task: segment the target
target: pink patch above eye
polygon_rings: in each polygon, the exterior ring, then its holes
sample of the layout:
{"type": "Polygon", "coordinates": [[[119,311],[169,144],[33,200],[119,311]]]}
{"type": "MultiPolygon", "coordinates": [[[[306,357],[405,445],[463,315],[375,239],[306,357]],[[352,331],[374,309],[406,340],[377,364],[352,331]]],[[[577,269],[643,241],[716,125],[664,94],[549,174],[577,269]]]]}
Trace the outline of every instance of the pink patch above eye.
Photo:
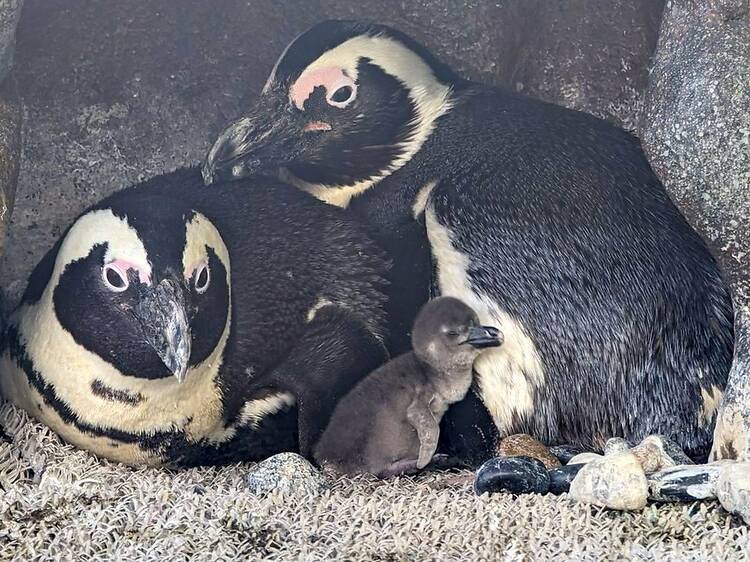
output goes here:
{"type": "Polygon", "coordinates": [[[144,271],[136,265],[125,260],[116,260],[106,265],[113,267],[123,274],[123,278],[127,280],[127,272],[132,269],[137,272],[141,283],[149,284],[151,280],[149,271],[144,271]]]}
{"type": "Polygon", "coordinates": [[[336,91],[339,87],[346,86],[350,86],[355,87],[353,81],[345,75],[341,68],[334,67],[321,68],[305,73],[294,83],[290,89],[290,97],[295,106],[299,109],[303,109],[304,104],[316,87],[321,86],[325,88],[328,95],[336,91]]]}

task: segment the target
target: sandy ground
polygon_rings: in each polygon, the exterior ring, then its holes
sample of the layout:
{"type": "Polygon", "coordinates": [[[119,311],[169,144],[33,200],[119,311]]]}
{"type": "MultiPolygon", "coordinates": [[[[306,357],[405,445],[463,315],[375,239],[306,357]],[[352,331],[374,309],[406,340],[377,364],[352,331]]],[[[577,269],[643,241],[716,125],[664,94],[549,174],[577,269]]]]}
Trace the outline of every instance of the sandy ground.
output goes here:
{"type": "Polygon", "coordinates": [[[749,529],[714,502],[650,506],[640,512],[618,513],[574,503],[568,496],[510,495],[475,496],[468,484],[452,485],[455,473],[431,473],[384,482],[364,478],[336,480],[323,493],[255,496],[242,486],[249,464],[171,472],[154,469],[133,469],[103,461],[61,443],[48,429],[30,420],[20,411],[7,404],[0,406],[0,425],[6,433],[0,440],[0,556],[0,560],[300,560],[411,561],[434,560],[741,560],[750,559],[749,529]]]}
{"type": "MultiPolygon", "coordinates": [[[[546,559],[739,560],[750,557],[749,530],[714,503],[650,507],[638,513],[614,513],[575,504],[567,496],[475,496],[468,486],[450,486],[452,475],[435,473],[383,483],[363,479],[335,481],[326,492],[316,495],[256,497],[242,487],[249,465],[185,470],[177,473],[149,469],[135,470],[101,461],[63,444],[49,431],[6,403],[0,409],[0,560],[66,559],[87,560],[232,560],[542,560],[546,559]]],[[[208,4],[193,13],[170,1],[129,3],[72,1],[51,11],[42,0],[28,0],[19,31],[17,74],[25,98],[26,134],[15,215],[0,278],[10,306],[17,298],[32,267],[77,213],[109,192],[154,174],[199,160],[222,125],[253,97],[288,38],[325,14],[313,3],[302,12],[275,12],[273,2],[226,2],[221,13],[208,4]],[[269,14],[253,35],[246,30],[258,14],[269,14]]],[[[475,56],[487,39],[433,35],[452,47],[451,62],[475,56]]],[[[474,76],[519,86],[515,71],[483,72],[482,60],[496,60],[506,44],[491,45],[473,70],[474,76]]],[[[639,98],[645,70],[637,66],[632,79],[626,71],[621,90],[639,98]]],[[[634,121],[636,102],[628,103],[624,124],[634,121]]],[[[507,6],[495,14],[499,22],[507,18],[507,6]]],[[[494,22],[475,10],[477,20],[494,22]]]]}

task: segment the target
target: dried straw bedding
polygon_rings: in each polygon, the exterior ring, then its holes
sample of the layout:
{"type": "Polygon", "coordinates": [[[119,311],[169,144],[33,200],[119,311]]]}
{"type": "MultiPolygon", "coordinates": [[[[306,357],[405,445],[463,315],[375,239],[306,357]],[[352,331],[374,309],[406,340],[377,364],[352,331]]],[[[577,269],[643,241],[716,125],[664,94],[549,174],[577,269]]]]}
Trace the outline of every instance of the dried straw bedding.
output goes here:
{"type": "Polygon", "coordinates": [[[364,478],[338,480],[322,493],[255,496],[243,487],[247,464],[176,471],[131,468],[103,461],[63,443],[51,432],[8,403],[0,405],[0,560],[70,559],[81,560],[417,560],[542,560],[546,559],[731,560],[750,559],[750,534],[747,527],[713,503],[651,506],[637,513],[617,513],[576,504],[566,496],[475,496],[468,485],[455,485],[452,473],[430,473],[383,483],[364,478]]]}

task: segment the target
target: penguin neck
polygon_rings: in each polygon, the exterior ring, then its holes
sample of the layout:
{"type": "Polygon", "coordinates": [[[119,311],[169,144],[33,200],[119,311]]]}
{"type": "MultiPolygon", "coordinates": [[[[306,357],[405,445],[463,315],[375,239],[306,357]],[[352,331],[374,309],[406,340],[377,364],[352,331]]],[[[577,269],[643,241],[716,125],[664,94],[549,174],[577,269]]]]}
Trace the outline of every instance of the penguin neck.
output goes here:
{"type": "Polygon", "coordinates": [[[472,379],[472,363],[459,360],[453,360],[446,362],[442,361],[439,367],[434,366],[429,358],[421,357],[417,359],[421,364],[427,378],[435,392],[436,395],[440,397],[448,404],[459,401],[464,398],[471,385],[472,379]]]}

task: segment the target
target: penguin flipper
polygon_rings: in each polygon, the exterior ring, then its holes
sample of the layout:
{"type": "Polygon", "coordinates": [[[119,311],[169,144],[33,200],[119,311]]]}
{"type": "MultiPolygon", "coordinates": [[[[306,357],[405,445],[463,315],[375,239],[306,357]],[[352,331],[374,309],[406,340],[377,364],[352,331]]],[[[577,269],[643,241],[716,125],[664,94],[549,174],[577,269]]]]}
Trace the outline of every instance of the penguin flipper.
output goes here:
{"type": "Polygon", "coordinates": [[[290,392],[296,397],[298,408],[299,449],[302,455],[309,457],[314,446],[324,431],[339,400],[351,390],[359,381],[388,360],[388,353],[382,341],[368,328],[366,324],[350,311],[340,306],[326,305],[318,310],[283,363],[273,370],[264,386],[271,386],[290,392]]]}
{"type": "Polygon", "coordinates": [[[439,424],[429,406],[429,400],[425,400],[426,397],[420,393],[415,398],[409,406],[407,410],[407,419],[417,433],[420,444],[419,454],[415,468],[421,469],[429,464],[437,448],[439,433],[439,424]]]}

